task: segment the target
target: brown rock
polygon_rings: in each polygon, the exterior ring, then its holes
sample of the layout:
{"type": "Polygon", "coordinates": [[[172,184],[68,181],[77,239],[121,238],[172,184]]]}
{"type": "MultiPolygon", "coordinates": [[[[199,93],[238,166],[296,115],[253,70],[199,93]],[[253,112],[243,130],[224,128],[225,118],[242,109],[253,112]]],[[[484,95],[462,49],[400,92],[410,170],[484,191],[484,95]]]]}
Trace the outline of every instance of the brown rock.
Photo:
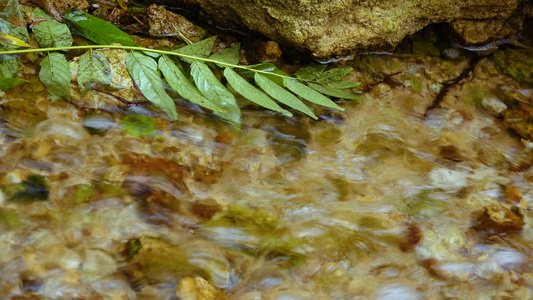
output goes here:
{"type": "Polygon", "coordinates": [[[175,13],[168,11],[164,7],[153,4],[147,8],[147,15],[149,26],[149,35],[157,37],[163,37],[174,36],[186,41],[195,42],[202,40],[206,33],[205,29],[195,25],[184,17],[175,13]]]}
{"type": "Polygon", "coordinates": [[[484,210],[477,219],[473,228],[478,231],[490,235],[505,235],[509,233],[517,233],[521,231],[524,225],[523,216],[519,213],[517,209],[510,209],[502,205],[490,205],[492,206],[485,207],[484,210]]]}
{"type": "Polygon", "coordinates": [[[515,205],[521,202],[522,200],[522,196],[519,188],[513,185],[508,185],[506,186],[505,187],[504,194],[506,199],[512,204],[515,205]]]}
{"type": "Polygon", "coordinates": [[[176,226],[181,226],[187,228],[194,228],[199,219],[191,215],[190,210],[190,199],[192,198],[186,185],[183,180],[183,171],[181,166],[171,161],[165,159],[139,154],[132,153],[124,157],[122,162],[130,167],[123,185],[133,195],[140,199],[144,216],[149,222],[159,225],[176,226]]]}
{"type": "Polygon", "coordinates": [[[493,19],[491,20],[457,20],[452,22],[452,26],[457,35],[462,42],[467,45],[480,44],[488,43],[498,39],[507,38],[516,34],[511,28],[507,27],[504,19],[493,19]]]}
{"type": "Polygon", "coordinates": [[[230,23],[237,24],[260,33],[277,42],[307,51],[317,57],[326,57],[345,54],[355,50],[369,50],[392,49],[407,35],[415,32],[432,23],[445,23],[457,20],[478,20],[483,19],[502,20],[508,18],[517,6],[520,0],[477,0],[461,1],[423,0],[406,1],[390,0],[381,1],[373,0],[350,1],[340,0],[320,0],[314,1],[292,0],[260,0],[254,1],[232,0],[153,0],[151,1],[176,7],[187,7],[192,11],[197,11],[206,15],[209,21],[218,24],[226,25],[230,23]]]}
{"type": "Polygon", "coordinates": [[[271,62],[276,61],[281,57],[282,53],[281,48],[280,50],[279,44],[273,41],[269,41],[255,40],[253,44],[255,49],[258,56],[258,60],[261,62],[271,62]]]}
{"type": "Polygon", "coordinates": [[[176,292],[176,296],[180,299],[185,300],[222,300],[227,299],[222,291],[208,283],[205,279],[197,277],[193,278],[189,277],[182,280],[179,284],[176,292]]]}

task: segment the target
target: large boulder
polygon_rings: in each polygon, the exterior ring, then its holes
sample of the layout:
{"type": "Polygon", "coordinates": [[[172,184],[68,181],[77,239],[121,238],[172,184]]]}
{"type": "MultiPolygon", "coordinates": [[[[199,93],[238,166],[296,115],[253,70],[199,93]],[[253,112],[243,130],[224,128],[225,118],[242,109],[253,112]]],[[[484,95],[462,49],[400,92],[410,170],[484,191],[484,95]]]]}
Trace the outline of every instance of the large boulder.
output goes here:
{"type": "Polygon", "coordinates": [[[263,34],[269,38],[297,49],[307,51],[316,57],[327,57],[346,54],[353,50],[389,50],[399,43],[406,35],[411,34],[432,23],[449,23],[460,20],[475,20],[494,21],[507,19],[521,0],[252,0],[151,0],[154,2],[172,7],[179,7],[199,12],[216,24],[237,24],[263,34]]]}

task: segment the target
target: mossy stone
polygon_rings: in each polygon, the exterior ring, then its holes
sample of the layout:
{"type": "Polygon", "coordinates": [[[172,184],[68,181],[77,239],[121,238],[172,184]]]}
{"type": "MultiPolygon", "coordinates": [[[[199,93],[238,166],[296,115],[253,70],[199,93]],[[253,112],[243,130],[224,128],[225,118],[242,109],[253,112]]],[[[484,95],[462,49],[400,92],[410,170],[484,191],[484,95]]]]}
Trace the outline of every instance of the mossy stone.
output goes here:
{"type": "Polygon", "coordinates": [[[525,49],[507,49],[495,53],[492,58],[498,70],[502,73],[509,76],[520,83],[533,86],[533,50],[525,49]]]}

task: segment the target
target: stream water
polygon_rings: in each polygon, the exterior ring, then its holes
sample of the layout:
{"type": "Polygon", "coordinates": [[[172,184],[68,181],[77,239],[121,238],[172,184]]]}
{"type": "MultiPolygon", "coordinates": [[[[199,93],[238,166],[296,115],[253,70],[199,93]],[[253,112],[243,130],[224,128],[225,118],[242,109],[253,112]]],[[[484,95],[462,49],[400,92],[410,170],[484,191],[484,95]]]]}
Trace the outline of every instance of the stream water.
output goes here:
{"type": "Polygon", "coordinates": [[[360,101],[340,101],[346,112],[321,110],[319,122],[300,115],[291,118],[255,109],[244,110],[242,131],[237,131],[221,121],[181,106],[179,122],[171,122],[142,106],[123,111],[108,109],[94,110],[59,101],[50,103],[38,80],[2,95],[0,110],[0,299],[445,299],[531,299],[533,283],[533,226],[532,145],[516,126],[529,120],[520,113],[528,107],[509,96],[516,94],[531,100],[532,90],[499,73],[490,58],[482,58],[466,76],[448,87],[439,105],[432,105],[442,89],[468,68],[469,59],[449,60],[426,57],[369,55],[357,60],[338,63],[355,67],[346,79],[364,82],[360,101]],[[156,135],[136,138],[120,128],[123,113],[154,115],[156,135]]]}

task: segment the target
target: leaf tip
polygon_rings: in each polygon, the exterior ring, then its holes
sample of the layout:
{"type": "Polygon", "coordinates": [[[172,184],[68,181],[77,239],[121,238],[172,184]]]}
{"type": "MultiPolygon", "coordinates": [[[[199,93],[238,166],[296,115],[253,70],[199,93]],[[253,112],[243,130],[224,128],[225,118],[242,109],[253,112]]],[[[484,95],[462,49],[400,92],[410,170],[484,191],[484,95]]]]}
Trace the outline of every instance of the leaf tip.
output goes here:
{"type": "Polygon", "coordinates": [[[281,113],[287,116],[291,117],[294,115],[292,113],[286,110],[282,110],[281,113]]]}
{"type": "Polygon", "coordinates": [[[173,113],[169,114],[170,119],[173,121],[177,121],[179,118],[177,113],[176,110],[172,110],[172,112],[173,113]]]}

